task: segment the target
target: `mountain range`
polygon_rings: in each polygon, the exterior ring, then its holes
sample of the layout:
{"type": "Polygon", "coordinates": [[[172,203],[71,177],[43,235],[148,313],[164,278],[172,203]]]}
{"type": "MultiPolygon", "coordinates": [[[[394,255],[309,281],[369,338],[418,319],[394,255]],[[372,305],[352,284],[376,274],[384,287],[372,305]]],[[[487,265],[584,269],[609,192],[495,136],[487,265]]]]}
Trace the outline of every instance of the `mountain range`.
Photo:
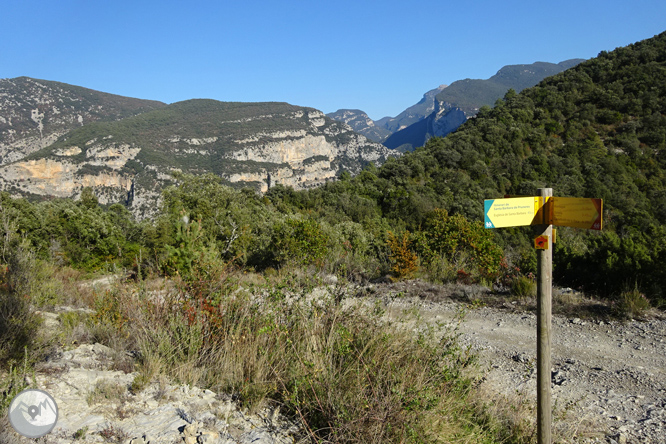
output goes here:
{"type": "Polygon", "coordinates": [[[389,148],[401,151],[409,151],[424,144],[432,136],[445,136],[456,129],[469,118],[474,116],[482,106],[491,106],[510,89],[520,92],[524,89],[535,85],[545,78],[580,64],[584,59],[572,59],[558,63],[537,62],[532,64],[510,65],[501,68],[495,75],[488,79],[466,79],[453,82],[450,86],[442,85],[425,93],[420,101],[393,118],[387,116],[375,122],[362,111],[343,109],[326,115],[332,118],[347,123],[356,131],[375,141],[380,142],[389,148]]]}
{"type": "MultiPolygon", "coordinates": [[[[518,227],[491,231],[483,229],[484,200],[510,195],[534,195],[539,188],[552,188],[554,196],[603,199],[603,231],[561,227],[553,246],[554,282],[612,298],[618,305],[636,302],[666,308],[666,75],[666,37],[665,33],[611,52],[605,52],[518,92],[510,89],[491,106],[485,106],[447,137],[431,137],[422,148],[400,155],[353,132],[349,125],[329,119],[318,110],[281,103],[232,103],[194,99],[169,105],[137,103],[127,109],[117,106],[117,115],[83,98],[55,94],[48,83],[32,79],[29,105],[17,106],[19,94],[1,90],[3,143],[10,144],[18,128],[33,138],[36,151],[0,167],[3,187],[15,194],[71,196],[92,188],[78,203],[62,200],[34,204],[2,194],[4,214],[22,214],[20,233],[30,233],[47,257],[54,239],[66,246],[69,260],[90,263],[121,256],[121,244],[133,243],[130,251],[139,251],[138,238],[123,240],[124,230],[118,227],[111,242],[100,229],[82,243],[88,220],[69,228],[70,216],[90,210],[99,219],[107,212],[96,203],[124,202],[134,213],[145,218],[157,204],[158,192],[174,180],[183,185],[163,194],[164,216],[172,221],[169,247],[180,245],[181,213],[204,218],[202,223],[222,250],[254,267],[278,266],[290,258],[301,257],[304,243],[315,259],[327,257],[327,247],[336,248],[329,269],[374,276],[388,272],[387,246],[409,253],[409,262],[435,281],[445,282],[468,278],[491,279],[496,283],[537,269],[534,239],[529,230],[518,227]],[[52,120],[75,126],[52,142],[44,142],[52,120]],[[239,192],[220,185],[219,176],[240,186],[253,185],[267,193],[239,192]],[[228,250],[242,226],[247,239],[228,250]],[[219,221],[218,212],[235,211],[233,220],[219,221]],[[43,103],[40,94],[48,90],[56,102],[43,103]],[[215,174],[203,176],[171,175],[177,171],[215,174]],[[378,168],[368,164],[357,176],[363,162],[382,163],[378,168]],[[298,190],[283,186],[293,183],[304,189],[298,190]],[[278,248],[293,252],[277,256],[278,248]],[[136,110],[149,105],[155,109],[136,110]]],[[[155,228],[146,222],[145,245],[167,254],[155,228]]],[[[109,225],[126,211],[119,204],[108,208],[109,225]]],[[[1,84],[15,86],[16,79],[1,84]]]]}
{"type": "Polygon", "coordinates": [[[353,130],[368,137],[371,141],[382,142],[394,133],[422,120],[433,112],[435,108],[435,97],[447,87],[447,85],[440,85],[440,86],[425,93],[420,101],[414,105],[410,106],[395,117],[387,117],[374,121],[362,110],[350,109],[342,109],[332,113],[328,113],[327,116],[336,120],[341,121],[351,126],[353,130]]]}
{"type": "MultiPolygon", "coordinates": [[[[665,33],[609,52],[603,51],[596,57],[543,80],[537,85],[517,93],[510,90],[492,107],[482,107],[477,114],[448,136],[430,138],[422,148],[388,161],[377,171],[365,171],[345,184],[333,184],[309,191],[314,202],[347,202],[363,199],[363,215],[378,214],[413,233],[423,229],[438,208],[449,214],[462,215],[481,224],[484,218],[484,200],[511,195],[534,196],[539,188],[552,188],[554,196],[603,199],[603,229],[599,231],[560,227],[554,247],[554,280],[560,284],[613,298],[618,307],[642,303],[666,308],[666,114],[666,37],[665,33]]],[[[522,270],[536,270],[534,239],[530,231],[519,227],[493,230],[504,248],[509,261],[522,270]]],[[[363,220],[354,218],[360,209],[352,207],[347,213],[356,223],[363,220]]],[[[300,208],[310,209],[300,198],[300,208]]],[[[414,243],[421,242],[422,238],[414,236],[414,243]]]]}
{"type": "Polygon", "coordinates": [[[13,162],[53,143],[60,137],[72,130],[93,122],[117,120],[167,106],[161,102],[124,97],[57,82],[20,77],[11,79],[0,79],[0,165],[13,162]]]}
{"type": "Polygon", "coordinates": [[[154,213],[161,190],[173,180],[173,172],[200,174],[212,173],[240,186],[252,186],[262,191],[278,183],[299,189],[324,183],[343,172],[358,173],[369,161],[378,165],[396,153],[352,131],[349,126],[329,118],[316,109],[274,102],[256,103],[229,102],[201,99],[169,104],[122,97],[56,82],[23,78],[0,80],[0,186],[13,194],[64,197],[77,196],[84,187],[92,187],[101,203],[125,202],[135,215],[142,217],[154,213]]]}

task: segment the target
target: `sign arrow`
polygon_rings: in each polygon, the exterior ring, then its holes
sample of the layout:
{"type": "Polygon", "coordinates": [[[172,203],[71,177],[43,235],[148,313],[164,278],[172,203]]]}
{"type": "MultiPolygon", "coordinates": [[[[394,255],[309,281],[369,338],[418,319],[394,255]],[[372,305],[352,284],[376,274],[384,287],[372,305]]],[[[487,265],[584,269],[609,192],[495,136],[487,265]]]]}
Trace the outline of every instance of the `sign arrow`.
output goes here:
{"type": "Polygon", "coordinates": [[[518,197],[512,198],[484,200],[484,224],[485,228],[495,228],[523,226],[543,223],[537,215],[542,205],[542,199],[539,197],[518,197]]]}
{"type": "Polygon", "coordinates": [[[602,230],[602,225],[603,203],[602,199],[588,198],[556,197],[549,198],[552,225],[598,230],[602,230]]]}

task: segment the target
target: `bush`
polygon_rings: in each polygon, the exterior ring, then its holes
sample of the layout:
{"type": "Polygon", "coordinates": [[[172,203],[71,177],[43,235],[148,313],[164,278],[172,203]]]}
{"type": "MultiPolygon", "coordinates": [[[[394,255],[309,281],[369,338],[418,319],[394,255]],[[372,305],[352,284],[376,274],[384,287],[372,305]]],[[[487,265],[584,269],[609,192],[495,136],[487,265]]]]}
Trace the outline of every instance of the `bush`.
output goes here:
{"type": "Polygon", "coordinates": [[[523,298],[534,297],[536,294],[536,284],[533,279],[527,276],[519,275],[514,278],[511,282],[511,294],[518,297],[523,298]]]}
{"type": "Polygon", "coordinates": [[[323,266],[325,258],[328,252],[328,245],[329,237],[319,222],[313,219],[287,219],[285,222],[277,223],[274,228],[272,243],[272,248],[275,260],[279,265],[296,264],[300,265],[313,264],[320,268],[323,266]]]}
{"type": "Polygon", "coordinates": [[[632,290],[622,292],[617,300],[614,304],[614,311],[617,316],[627,319],[642,318],[650,308],[650,303],[646,296],[636,288],[632,290]]]}
{"type": "MultiPolygon", "coordinates": [[[[330,303],[326,303],[319,307],[296,312],[297,316],[304,317],[300,328],[285,332],[293,342],[291,357],[285,372],[278,380],[280,399],[301,417],[305,417],[313,439],[334,442],[427,442],[431,440],[446,439],[446,432],[453,436],[451,424],[443,418],[464,414],[458,401],[463,400],[472,382],[461,375],[462,370],[472,362],[472,357],[459,347],[453,336],[445,334],[440,341],[435,339],[434,331],[428,329],[422,330],[420,335],[386,326],[379,322],[379,318],[359,307],[344,310],[330,303]]],[[[475,433],[472,425],[470,435],[475,433]]]]}
{"type": "Polygon", "coordinates": [[[231,268],[217,268],[205,278],[179,282],[178,293],[167,299],[146,298],[141,292],[125,291],[106,294],[110,307],[105,318],[127,320],[108,324],[116,325],[120,334],[134,337],[140,353],[139,373],[132,384],[132,391],[139,391],[161,374],[182,382],[235,395],[244,406],[257,410],[267,403],[280,403],[283,412],[301,421],[307,434],[317,442],[453,442],[463,435],[470,442],[492,442],[494,432],[476,419],[477,411],[469,397],[474,384],[464,374],[475,358],[458,345],[454,331],[444,332],[421,324],[405,329],[386,322],[374,307],[341,305],[335,294],[321,294],[313,299],[312,289],[293,286],[292,277],[244,289],[238,287],[231,268]]]}
{"type": "Polygon", "coordinates": [[[388,245],[390,249],[389,259],[391,263],[391,272],[396,279],[408,279],[414,276],[419,267],[418,263],[419,259],[416,253],[411,250],[411,246],[410,233],[406,230],[399,239],[391,232],[388,233],[388,245]]]}
{"type": "Polygon", "coordinates": [[[460,268],[456,268],[456,264],[451,263],[447,257],[443,255],[432,257],[429,261],[424,264],[421,264],[421,268],[428,280],[434,283],[448,283],[456,281],[460,275],[458,272],[460,268]]]}
{"type": "Polygon", "coordinates": [[[221,260],[220,255],[215,244],[205,234],[200,221],[194,221],[190,222],[188,217],[184,216],[182,220],[178,222],[175,240],[176,246],[165,245],[166,253],[166,257],[163,263],[162,268],[167,275],[178,275],[187,280],[192,278],[196,270],[200,272],[221,260]]]}
{"type": "Polygon", "coordinates": [[[3,277],[5,281],[5,290],[0,293],[0,366],[5,367],[20,359],[26,351],[31,349],[36,337],[35,332],[40,323],[40,318],[31,311],[31,296],[36,286],[35,277],[35,258],[26,240],[20,241],[15,238],[12,243],[14,247],[9,249],[5,254],[8,264],[3,277]]]}
{"type": "Polygon", "coordinates": [[[480,222],[472,222],[459,214],[450,216],[445,210],[435,209],[427,217],[422,230],[413,235],[415,249],[423,263],[428,263],[442,257],[459,270],[464,270],[470,281],[493,281],[499,277],[504,259],[503,250],[495,243],[492,232],[485,230],[480,222]]]}
{"type": "MultiPolygon", "coordinates": [[[[27,387],[26,378],[29,370],[28,365],[27,352],[24,356],[22,372],[17,365],[9,365],[8,373],[3,375],[2,383],[0,381],[0,418],[6,417],[7,410],[13,399],[17,395],[27,387]]],[[[2,435],[0,433],[0,442],[4,442],[2,439],[2,435]]]]}
{"type": "Polygon", "coordinates": [[[365,230],[361,224],[353,222],[343,222],[334,226],[331,231],[330,248],[327,257],[327,272],[334,274],[343,280],[357,282],[362,281],[372,276],[378,277],[379,273],[380,263],[373,251],[374,238],[365,230]]]}

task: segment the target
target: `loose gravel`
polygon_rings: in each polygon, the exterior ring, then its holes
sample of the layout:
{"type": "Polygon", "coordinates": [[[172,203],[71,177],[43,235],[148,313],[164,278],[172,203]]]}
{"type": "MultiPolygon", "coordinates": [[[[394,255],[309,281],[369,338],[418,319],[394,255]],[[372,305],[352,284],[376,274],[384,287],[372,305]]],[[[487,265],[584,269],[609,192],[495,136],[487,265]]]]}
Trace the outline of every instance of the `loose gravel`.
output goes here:
{"type": "MultiPolygon", "coordinates": [[[[666,320],[658,316],[648,321],[633,320],[625,321],[554,315],[552,325],[552,400],[555,407],[554,417],[558,427],[576,431],[576,442],[637,443],[666,443],[666,320]]],[[[463,310],[465,319],[458,326],[461,342],[476,351],[485,372],[484,385],[499,395],[514,397],[518,394],[536,404],[536,314],[506,303],[499,307],[479,306],[478,290],[469,289],[475,297],[467,296],[468,302],[459,301],[464,298],[454,292],[446,296],[441,288],[419,282],[371,287],[370,293],[381,294],[392,317],[399,317],[405,308],[417,308],[423,319],[445,323],[455,323],[463,310]]]]}

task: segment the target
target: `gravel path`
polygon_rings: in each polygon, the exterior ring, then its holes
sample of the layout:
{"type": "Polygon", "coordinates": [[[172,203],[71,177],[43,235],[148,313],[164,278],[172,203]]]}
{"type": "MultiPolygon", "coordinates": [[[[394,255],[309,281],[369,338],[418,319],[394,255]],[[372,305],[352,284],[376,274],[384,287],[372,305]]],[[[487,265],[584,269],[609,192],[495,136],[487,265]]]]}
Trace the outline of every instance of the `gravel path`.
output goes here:
{"type": "MultiPolygon", "coordinates": [[[[552,327],[552,395],[556,420],[565,423],[555,425],[561,428],[577,429],[580,442],[630,443],[666,443],[666,319],[657,319],[646,321],[604,321],[554,315],[552,327]]],[[[413,284],[416,288],[410,292],[408,283],[391,290],[383,289],[385,295],[400,293],[402,298],[390,298],[389,312],[398,317],[404,308],[418,308],[424,319],[445,322],[454,321],[461,309],[465,309],[464,321],[459,326],[462,343],[469,345],[478,352],[482,368],[487,369],[485,385],[495,392],[514,398],[518,393],[536,406],[536,316],[533,312],[490,307],[470,308],[470,304],[455,302],[436,294],[442,290],[419,283],[413,284]]]]}

